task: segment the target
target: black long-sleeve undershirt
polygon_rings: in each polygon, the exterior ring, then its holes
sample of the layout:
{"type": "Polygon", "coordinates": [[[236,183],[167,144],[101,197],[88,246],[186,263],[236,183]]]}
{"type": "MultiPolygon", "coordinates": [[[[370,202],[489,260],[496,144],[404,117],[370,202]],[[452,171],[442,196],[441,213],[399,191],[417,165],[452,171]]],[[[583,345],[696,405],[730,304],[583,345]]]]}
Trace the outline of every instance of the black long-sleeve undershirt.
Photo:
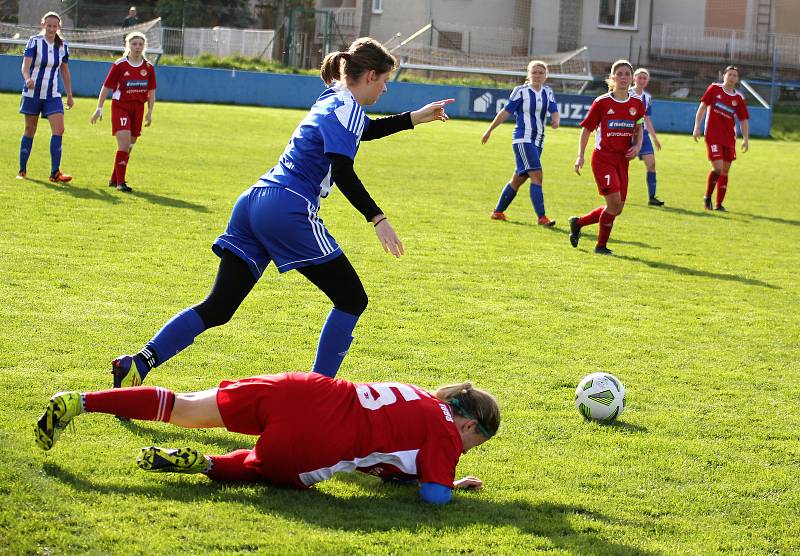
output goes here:
{"type": "Polygon", "coordinates": [[[383,213],[369,194],[355,172],[352,159],[340,154],[330,153],[326,155],[331,162],[331,177],[332,179],[348,201],[364,216],[367,221],[371,221],[371,219],[378,215],[383,213]]]}
{"type": "Polygon", "coordinates": [[[411,111],[371,120],[370,124],[362,134],[361,141],[368,141],[381,138],[400,131],[411,129],[414,127],[411,118],[411,111]]]}

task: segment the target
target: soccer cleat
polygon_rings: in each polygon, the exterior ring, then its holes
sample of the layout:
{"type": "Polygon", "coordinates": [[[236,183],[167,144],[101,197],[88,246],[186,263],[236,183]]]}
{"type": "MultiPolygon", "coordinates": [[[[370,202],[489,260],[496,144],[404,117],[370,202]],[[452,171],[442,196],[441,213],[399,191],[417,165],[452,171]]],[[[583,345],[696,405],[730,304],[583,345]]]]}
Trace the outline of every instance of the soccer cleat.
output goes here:
{"type": "Polygon", "coordinates": [[[57,439],[72,419],[83,411],[80,392],[62,392],[54,395],[48,403],[47,407],[35,426],[36,443],[43,450],[50,450],[57,439]]]}
{"type": "Polygon", "coordinates": [[[123,192],[133,192],[132,188],[128,186],[126,182],[120,182],[122,183],[117,183],[116,186],[117,190],[123,192]]]}
{"type": "Polygon", "coordinates": [[[572,247],[577,247],[581,233],[581,227],[579,223],[579,217],[573,216],[568,219],[569,224],[570,228],[569,240],[572,247]]]}
{"type": "Polygon", "coordinates": [[[552,220],[545,215],[546,216],[539,217],[538,220],[538,225],[550,227],[555,226],[556,222],[555,220],[552,220]]]}
{"type": "Polygon", "coordinates": [[[493,211],[490,215],[491,220],[498,220],[504,221],[508,220],[504,212],[493,211]]]}
{"type": "Polygon", "coordinates": [[[663,206],[664,202],[654,196],[649,198],[648,205],[653,206],[663,206]]]}
{"type": "Polygon", "coordinates": [[[594,250],[595,255],[596,254],[605,255],[612,255],[613,251],[609,249],[605,246],[596,246],[594,250]]]}
{"type": "Polygon", "coordinates": [[[72,176],[65,174],[64,175],[61,171],[57,171],[51,175],[49,179],[50,182],[59,183],[66,183],[72,181],[72,176]]]}
{"type": "Polygon", "coordinates": [[[723,205],[719,204],[718,206],[717,204],[714,210],[722,212],[727,212],[727,210],[723,205]]]}
{"type": "Polygon", "coordinates": [[[147,471],[163,472],[186,473],[206,473],[209,468],[209,460],[200,452],[192,448],[169,449],[153,446],[143,448],[136,462],[140,469],[147,471]]]}
{"type": "Polygon", "coordinates": [[[705,210],[713,210],[712,202],[710,197],[704,197],[704,206],[705,210]]]}
{"type": "Polygon", "coordinates": [[[26,171],[22,170],[17,174],[16,179],[23,180],[27,179],[26,178],[26,171]]]}
{"type": "Polygon", "coordinates": [[[112,361],[113,388],[141,386],[143,379],[137,367],[133,356],[127,355],[122,355],[112,361]]]}

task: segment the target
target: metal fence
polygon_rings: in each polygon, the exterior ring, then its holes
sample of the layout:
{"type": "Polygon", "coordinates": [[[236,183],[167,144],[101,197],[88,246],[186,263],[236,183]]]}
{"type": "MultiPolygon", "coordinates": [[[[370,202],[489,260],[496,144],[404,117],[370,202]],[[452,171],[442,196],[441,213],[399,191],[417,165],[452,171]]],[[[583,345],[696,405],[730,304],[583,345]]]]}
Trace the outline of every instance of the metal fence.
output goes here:
{"type": "Polygon", "coordinates": [[[164,53],[170,55],[178,55],[188,58],[206,53],[218,56],[230,56],[234,55],[272,59],[272,46],[275,35],[275,30],[249,29],[238,29],[222,27],[212,28],[163,28],[163,34],[162,41],[164,53]]]}

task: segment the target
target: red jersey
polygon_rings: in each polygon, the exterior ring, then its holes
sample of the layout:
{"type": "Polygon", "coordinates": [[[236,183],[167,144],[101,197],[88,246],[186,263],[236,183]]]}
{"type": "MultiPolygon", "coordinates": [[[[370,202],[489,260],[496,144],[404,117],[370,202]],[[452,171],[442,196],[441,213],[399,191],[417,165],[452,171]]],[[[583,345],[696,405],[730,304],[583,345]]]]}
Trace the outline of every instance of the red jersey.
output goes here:
{"type": "Polygon", "coordinates": [[[712,83],[701,98],[701,102],[708,106],[706,117],[704,134],[707,143],[719,145],[725,147],[735,147],[736,133],[734,115],[741,121],[749,119],[749,114],[744,96],[740,92],[736,91],[732,94],[726,92],[721,84],[712,83]]]}
{"type": "Polygon", "coordinates": [[[633,144],[637,127],[645,114],[645,109],[643,103],[638,97],[630,96],[624,101],[616,100],[610,92],[595,98],[587,115],[580,125],[590,131],[595,131],[595,151],[624,155],[633,144]]]}
{"type": "Polygon", "coordinates": [[[263,475],[277,484],[299,487],[306,487],[330,478],[337,472],[361,471],[385,478],[413,479],[453,487],[456,466],[463,451],[463,445],[449,406],[416,386],[394,382],[358,384],[313,373],[288,373],[280,375],[268,375],[219,384],[217,402],[227,430],[262,435],[245,461],[246,466],[258,469],[263,475]]]}
{"type": "Polygon", "coordinates": [[[124,57],[114,62],[103,85],[113,90],[112,99],[123,102],[132,101],[143,103],[147,101],[149,90],[156,90],[156,80],[154,66],[145,59],[137,66],[133,65],[124,57]]]}

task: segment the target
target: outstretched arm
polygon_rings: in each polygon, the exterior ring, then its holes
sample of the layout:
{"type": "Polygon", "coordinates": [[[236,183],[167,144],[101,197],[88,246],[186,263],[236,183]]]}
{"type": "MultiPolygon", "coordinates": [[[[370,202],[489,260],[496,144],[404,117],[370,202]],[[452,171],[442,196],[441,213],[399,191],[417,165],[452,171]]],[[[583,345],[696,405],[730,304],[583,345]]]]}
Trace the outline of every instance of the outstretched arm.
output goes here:
{"type": "Polygon", "coordinates": [[[482,137],[481,142],[483,144],[487,143],[490,137],[493,130],[506,121],[511,114],[505,109],[501,109],[497,114],[485,132],[482,137]]]}

